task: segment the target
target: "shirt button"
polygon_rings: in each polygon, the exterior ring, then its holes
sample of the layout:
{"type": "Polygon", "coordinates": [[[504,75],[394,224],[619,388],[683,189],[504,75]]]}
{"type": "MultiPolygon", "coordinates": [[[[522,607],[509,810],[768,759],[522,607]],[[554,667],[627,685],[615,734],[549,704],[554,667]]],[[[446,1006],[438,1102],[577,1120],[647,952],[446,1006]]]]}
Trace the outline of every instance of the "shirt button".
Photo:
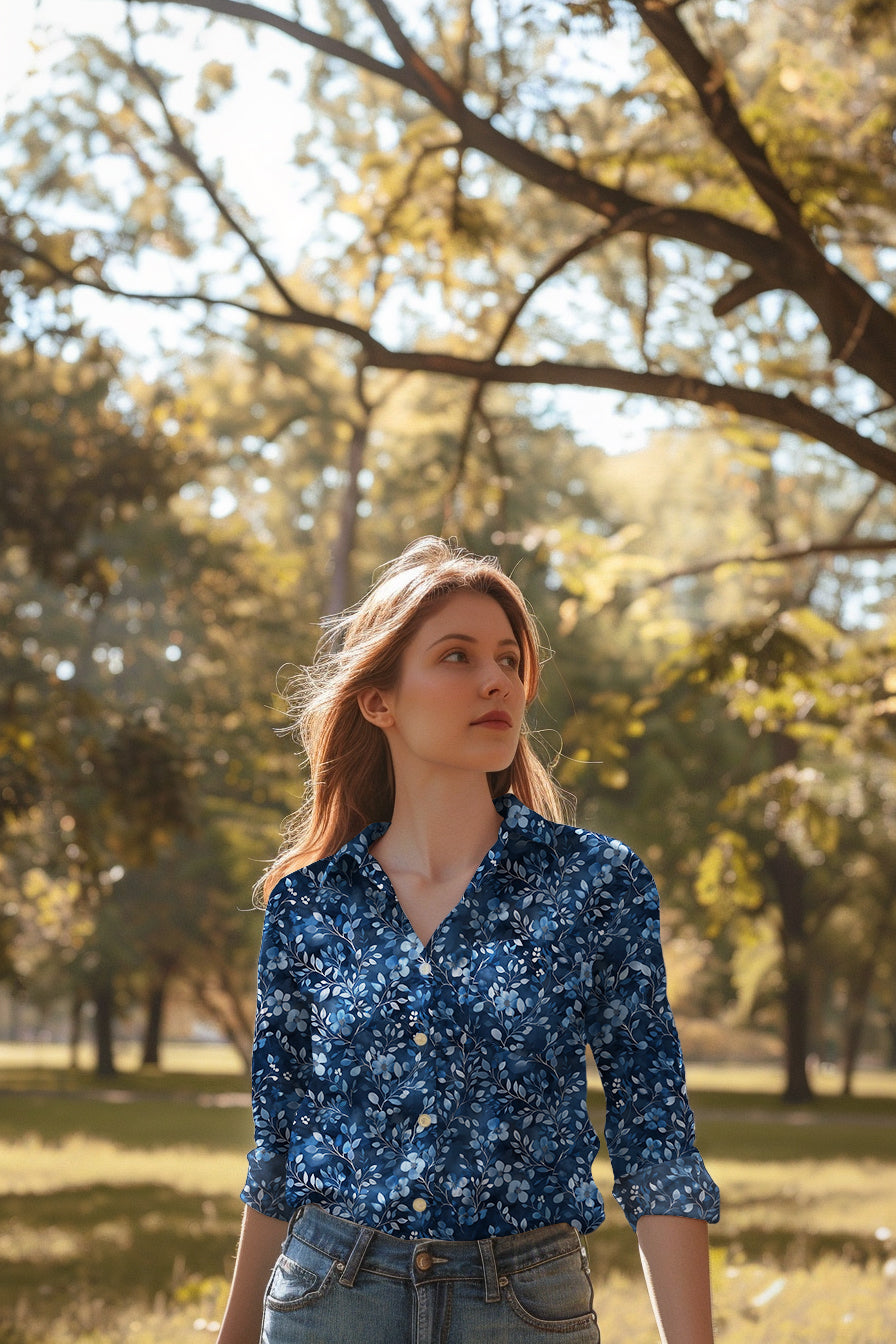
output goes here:
{"type": "Polygon", "coordinates": [[[428,1040],[427,1034],[423,1032],[417,1032],[413,1038],[415,1045],[422,1046],[426,1044],[428,1040]]]}
{"type": "Polygon", "coordinates": [[[422,1212],[426,1210],[427,1206],[427,1201],[424,1199],[419,1197],[413,1200],[412,1208],[417,1212],[422,1212]]]}
{"type": "Polygon", "coordinates": [[[418,968],[421,975],[426,976],[430,975],[432,970],[431,964],[425,960],[421,960],[418,968]]]}
{"type": "Polygon", "coordinates": [[[418,1127],[424,1129],[429,1127],[433,1122],[433,1117],[427,1113],[423,1113],[418,1116],[417,1123],[418,1127]]]}

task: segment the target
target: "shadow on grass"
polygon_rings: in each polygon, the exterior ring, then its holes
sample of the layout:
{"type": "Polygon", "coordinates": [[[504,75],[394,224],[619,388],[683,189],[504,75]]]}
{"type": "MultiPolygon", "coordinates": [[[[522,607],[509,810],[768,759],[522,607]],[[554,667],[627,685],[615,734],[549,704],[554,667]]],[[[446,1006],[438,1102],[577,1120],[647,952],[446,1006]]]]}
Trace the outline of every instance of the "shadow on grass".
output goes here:
{"type": "Polygon", "coordinates": [[[202,1106],[193,1101],[170,1103],[152,1096],[118,1105],[102,1099],[61,1094],[10,1093],[4,1096],[0,1113],[0,1139],[13,1143],[31,1134],[48,1146],[58,1145],[76,1134],[109,1141],[129,1148],[148,1149],[185,1145],[201,1147],[205,1151],[247,1151],[253,1141],[248,1095],[244,1105],[229,1107],[202,1106]]]}
{"type": "Polygon", "coordinates": [[[148,1068],[118,1073],[109,1077],[100,1077],[94,1072],[81,1069],[56,1069],[35,1064],[0,1067],[0,1088],[4,1091],[23,1091],[36,1090],[55,1093],[90,1093],[109,1089],[137,1095],[159,1095],[167,1098],[202,1093],[206,1094],[243,1092],[248,1095],[250,1084],[248,1075],[229,1073],[170,1071],[148,1068]]]}
{"type": "Polygon", "coordinates": [[[770,1114],[763,1119],[711,1118],[697,1109],[696,1116],[698,1146],[708,1165],[715,1159],[731,1159],[758,1163],[809,1160],[821,1161],[874,1159],[892,1163],[894,1155],[893,1123],[849,1122],[834,1118],[821,1117],[795,1121],[784,1114],[770,1114]]]}
{"type": "MultiPolygon", "coordinates": [[[[724,1250],[727,1263],[747,1262],[768,1264],[785,1273],[801,1269],[811,1270],[823,1260],[835,1256],[840,1262],[862,1266],[882,1266],[888,1255],[886,1248],[873,1236],[840,1235],[829,1232],[807,1232],[800,1227],[783,1225],[788,1213],[783,1210],[782,1225],[741,1228],[726,1235],[723,1223],[711,1229],[713,1250],[724,1250]]],[[[636,1239],[628,1227],[605,1225],[587,1236],[591,1272],[597,1286],[606,1275],[618,1273],[636,1280],[640,1274],[640,1262],[636,1239]]]]}
{"type": "Polygon", "coordinates": [[[188,1195],[163,1185],[143,1184],[126,1186],[97,1185],[55,1191],[48,1195],[8,1197],[3,1200],[3,1228],[14,1249],[0,1264],[0,1302],[10,1306],[27,1298],[35,1313],[48,1318],[59,1312],[73,1296],[87,1294],[106,1307],[152,1300],[159,1292],[167,1297],[187,1277],[230,1276],[242,1210],[237,1198],[188,1195]]]}
{"type": "Polygon", "coordinates": [[[743,1261],[773,1265],[779,1271],[790,1272],[802,1269],[812,1270],[820,1261],[834,1257],[842,1263],[864,1267],[882,1267],[888,1256],[885,1247],[873,1236],[844,1235],[828,1232],[808,1232],[800,1229],[764,1226],[740,1230],[728,1237],[716,1230],[712,1232],[713,1246],[726,1248],[729,1262],[743,1261]]]}
{"type": "MultiPolygon", "coordinates": [[[[727,1235],[722,1224],[711,1230],[713,1251],[724,1251],[727,1263],[747,1262],[772,1265],[779,1271],[813,1270],[821,1261],[834,1257],[842,1263],[865,1267],[881,1268],[887,1258],[888,1252],[874,1236],[840,1235],[828,1232],[810,1232],[786,1226],[767,1226],[742,1229],[727,1235]]],[[[590,1265],[595,1284],[599,1285],[602,1278],[615,1273],[637,1280],[640,1274],[640,1262],[636,1239],[628,1228],[605,1226],[587,1236],[590,1265]]]]}
{"type": "Polygon", "coordinates": [[[786,1101],[781,1095],[772,1092],[730,1091],[690,1088],[689,1093],[695,1109],[734,1116],[755,1111],[770,1118],[807,1117],[816,1120],[830,1120],[839,1118],[845,1121],[893,1121],[896,1117],[896,1098],[890,1095],[861,1096],[853,1097],[819,1095],[804,1103],[798,1104],[786,1101]]]}
{"type": "MultiPolygon", "coordinates": [[[[709,1167],[714,1159],[766,1162],[871,1158],[886,1162],[894,1161],[893,1133],[896,1128],[896,1107],[891,1099],[864,1099],[853,1101],[851,1110],[845,1108],[850,1099],[824,1098],[802,1108],[790,1107],[768,1094],[694,1094],[691,1098],[696,1120],[698,1146],[709,1167]]],[[[588,1112],[598,1134],[602,1136],[605,1116],[603,1095],[597,1089],[589,1093],[588,1112]]]]}

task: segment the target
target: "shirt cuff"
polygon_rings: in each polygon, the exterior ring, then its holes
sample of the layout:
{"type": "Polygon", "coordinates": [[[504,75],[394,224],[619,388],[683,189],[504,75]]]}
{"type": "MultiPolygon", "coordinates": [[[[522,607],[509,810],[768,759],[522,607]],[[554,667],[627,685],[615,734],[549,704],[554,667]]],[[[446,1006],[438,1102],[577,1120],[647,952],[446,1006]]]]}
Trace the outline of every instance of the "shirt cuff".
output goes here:
{"type": "Polygon", "coordinates": [[[261,1214],[288,1221],[295,1210],[285,1203],[285,1175],[283,1154],[266,1152],[262,1149],[256,1149],[248,1154],[249,1168],[245,1184],[240,1194],[241,1201],[261,1214]]]}
{"type": "Polygon", "coordinates": [[[643,1168],[617,1180],[612,1191],[633,1230],[640,1217],[646,1215],[672,1215],[695,1218],[711,1223],[719,1222],[720,1191],[710,1176],[699,1153],[695,1150],[676,1158],[643,1168]]]}

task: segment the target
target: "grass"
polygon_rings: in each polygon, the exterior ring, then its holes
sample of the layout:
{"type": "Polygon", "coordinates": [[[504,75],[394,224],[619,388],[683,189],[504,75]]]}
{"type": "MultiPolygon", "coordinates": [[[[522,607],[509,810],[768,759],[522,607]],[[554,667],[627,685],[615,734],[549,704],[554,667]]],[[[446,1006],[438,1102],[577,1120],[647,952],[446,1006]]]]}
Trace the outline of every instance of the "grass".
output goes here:
{"type": "MultiPolygon", "coordinates": [[[[773,1093],[758,1090],[761,1071],[697,1069],[688,1071],[701,1151],[723,1194],[723,1219],[710,1233],[716,1339],[724,1344],[891,1344],[896,1313],[896,1097],[891,1078],[882,1079],[879,1095],[873,1094],[874,1076],[864,1077],[856,1099],[823,1096],[810,1107],[789,1108],[773,1093]]],[[[633,1239],[614,1201],[607,1200],[607,1223],[591,1239],[591,1257],[599,1315],[606,1344],[656,1344],[656,1335],[639,1272],[633,1239]]],[[[603,1151],[594,1167],[599,1186],[608,1192],[613,1178],[603,1151]]],[[[600,1129],[601,1103],[596,1097],[592,1117],[600,1129]]]]}
{"type": "MultiPolygon", "coordinates": [[[[223,1306],[241,1212],[237,1197],[251,1136],[243,1081],[226,1055],[185,1050],[168,1058],[169,1075],[128,1074],[102,1087],[87,1073],[63,1073],[64,1058],[0,1048],[0,1161],[5,1189],[0,1216],[0,1344],[180,1344],[213,1337],[223,1306]]],[[[886,1234],[896,1218],[896,1090],[891,1077],[866,1075],[854,1101],[825,1097],[812,1108],[787,1109],[769,1091],[762,1070],[692,1069],[690,1076],[701,1149],[724,1194],[723,1222],[710,1233],[718,1344],[887,1344],[896,1314],[896,1236],[886,1234]]],[[[589,1239],[598,1310],[606,1344],[657,1344],[633,1238],[611,1198],[606,1225],[589,1239]]],[[[603,1154],[596,1165],[597,1181],[608,1195],[612,1180],[603,1154]]]]}

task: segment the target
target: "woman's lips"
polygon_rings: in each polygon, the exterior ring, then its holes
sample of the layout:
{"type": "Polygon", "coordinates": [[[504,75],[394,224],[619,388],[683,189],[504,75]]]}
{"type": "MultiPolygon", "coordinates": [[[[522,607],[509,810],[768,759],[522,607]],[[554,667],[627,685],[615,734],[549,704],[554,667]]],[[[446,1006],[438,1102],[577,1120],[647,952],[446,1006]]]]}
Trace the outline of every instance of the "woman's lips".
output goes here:
{"type": "Polygon", "coordinates": [[[474,721],[472,726],[483,726],[496,729],[506,729],[512,727],[512,718],[507,714],[500,711],[494,711],[474,721]]]}

